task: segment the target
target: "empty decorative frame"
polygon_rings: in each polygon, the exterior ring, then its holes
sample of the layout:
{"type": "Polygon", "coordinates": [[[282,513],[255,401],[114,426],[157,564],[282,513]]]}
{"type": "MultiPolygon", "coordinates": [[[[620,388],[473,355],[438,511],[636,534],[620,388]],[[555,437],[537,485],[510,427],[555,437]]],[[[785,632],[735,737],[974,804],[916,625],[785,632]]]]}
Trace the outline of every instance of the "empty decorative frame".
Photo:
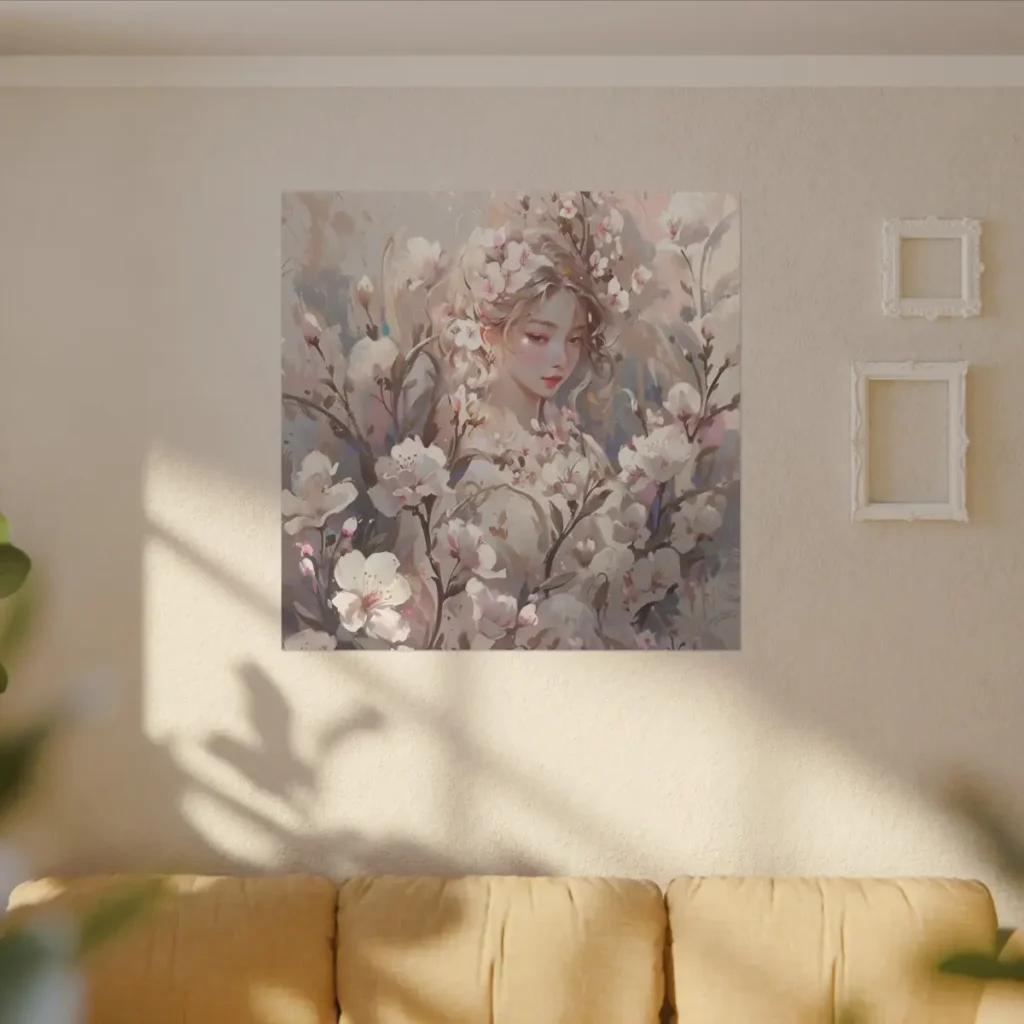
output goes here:
{"type": "Polygon", "coordinates": [[[968,445],[966,429],[966,379],[968,366],[967,362],[869,362],[854,364],[852,371],[851,437],[852,441],[852,518],[856,521],[879,520],[912,520],[925,519],[967,521],[966,496],[966,456],[968,445]],[[915,501],[881,502],[872,500],[870,492],[869,441],[871,426],[869,419],[869,386],[872,381],[916,381],[946,383],[947,389],[946,427],[947,432],[946,455],[947,496],[945,501],[915,501]]]}
{"type": "Polygon", "coordinates": [[[883,312],[890,317],[922,317],[931,320],[941,317],[967,317],[980,315],[981,309],[980,276],[984,269],[980,256],[981,221],[969,218],[946,219],[931,216],[921,219],[886,219],[883,224],[883,300],[883,312]],[[958,240],[960,244],[960,295],[955,297],[916,297],[903,295],[902,243],[906,239],[943,239],[958,240]]]}

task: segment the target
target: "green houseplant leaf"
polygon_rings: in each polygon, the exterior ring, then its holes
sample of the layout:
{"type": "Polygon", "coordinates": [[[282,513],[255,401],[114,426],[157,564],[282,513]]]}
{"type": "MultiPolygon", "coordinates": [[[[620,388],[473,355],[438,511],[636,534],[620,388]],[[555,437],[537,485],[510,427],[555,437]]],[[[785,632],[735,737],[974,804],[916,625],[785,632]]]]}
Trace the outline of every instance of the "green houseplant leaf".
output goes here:
{"type": "Polygon", "coordinates": [[[28,634],[35,602],[35,585],[30,581],[6,602],[6,616],[0,620],[0,662],[10,664],[28,634]]]}
{"type": "Polygon", "coordinates": [[[95,947],[106,942],[150,909],[165,892],[164,884],[158,879],[150,879],[122,888],[102,899],[88,911],[81,921],[78,948],[79,954],[87,954],[95,947]]]}
{"type": "Polygon", "coordinates": [[[0,739],[0,820],[6,815],[28,787],[34,777],[45,745],[54,730],[56,724],[54,719],[50,718],[33,724],[0,739]]]}
{"type": "Polygon", "coordinates": [[[6,598],[18,591],[25,581],[31,568],[31,560],[25,552],[10,543],[0,543],[0,598],[6,598]]]}
{"type": "Polygon", "coordinates": [[[983,980],[1010,980],[1019,982],[1024,981],[1024,960],[1001,961],[998,957],[988,953],[964,952],[947,957],[939,965],[939,971],[944,974],[983,980]]]}
{"type": "Polygon", "coordinates": [[[20,929],[7,932],[0,937],[0,1019],[4,1019],[3,1010],[19,998],[28,983],[34,980],[51,960],[53,954],[42,937],[29,930],[20,929]]]}

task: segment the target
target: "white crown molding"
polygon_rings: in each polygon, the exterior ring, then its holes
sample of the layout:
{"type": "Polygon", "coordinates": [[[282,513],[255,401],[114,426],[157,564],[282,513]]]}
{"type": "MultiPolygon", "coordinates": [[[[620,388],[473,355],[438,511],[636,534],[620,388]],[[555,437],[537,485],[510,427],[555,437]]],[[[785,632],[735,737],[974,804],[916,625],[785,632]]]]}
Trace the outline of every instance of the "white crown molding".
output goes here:
{"type": "Polygon", "coordinates": [[[241,57],[185,56],[180,57],[0,56],[0,87],[537,87],[648,87],[1024,87],[1024,56],[685,56],[663,57],[598,56],[318,57],[241,57]]]}

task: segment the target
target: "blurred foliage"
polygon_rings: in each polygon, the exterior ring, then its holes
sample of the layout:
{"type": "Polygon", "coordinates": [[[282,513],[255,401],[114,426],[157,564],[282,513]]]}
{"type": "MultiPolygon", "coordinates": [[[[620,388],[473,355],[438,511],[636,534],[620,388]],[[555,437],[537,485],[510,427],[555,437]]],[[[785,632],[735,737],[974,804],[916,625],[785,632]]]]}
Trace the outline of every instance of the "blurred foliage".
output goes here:
{"type": "MultiPolygon", "coordinates": [[[[968,778],[957,778],[944,792],[946,805],[967,822],[979,835],[989,850],[995,865],[1015,882],[1024,882],[1024,839],[1006,814],[983,787],[968,778]]],[[[1017,958],[1007,959],[1000,958],[999,952],[968,950],[962,950],[946,956],[937,966],[940,974],[988,981],[999,980],[1024,983],[1024,959],[1017,958]]]]}
{"type": "Polygon", "coordinates": [[[1006,980],[1024,983],[1024,960],[1001,961],[996,954],[964,952],[951,955],[942,960],[939,965],[939,972],[944,974],[981,980],[1006,980]]]}
{"type": "Polygon", "coordinates": [[[6,518],[0,513],[0,601],[4,601],[6,614],[0,629],[0,693],[6,692],[9,676],[7,665],[26,635],[30,618],[31,589],[25,586],[31,572],[32,562],[28,555],[10,542],[10,527],[6,518]]]}
{"type": "Polygon", "coordinates": [[[147,879],[124,887],[105,897],[92,907],[81,921],[78,939],[78,953],[85,955],[96,947],[105,943],[155,905],[166,892],[165,884],[159,879],[147,879]]]}
{"type": "Polygon", "coordinates": [[[0,1021],[7,1021],[6,1008],[20,1001],[26,986],[36,983],[51,963],[52,947],[43,936],[28,928],[22,928],[0,935],[0,1021]]]}
{"type": "Polygon", "coordinates": [[[0,823],[6,818],[26,792],[33,780],[42,758],[43,751],[57,725],[56,719],[46,719],[33,723],[10,734],[0,737],[0,823]]]}
{"type": "MultiPolygon", "coordinates": [[[[158,880],[148,880],[111,892],[91,906],[64,934],[47,920],[28,917],[7,928],[2,918],[7,908],[0,905],[0,1024],[42,1024],[25,1016],[32,1014],[33,996],[54,983],[54,971],[74,971],[74,960],[114,937],[149,909],[164,888],[158,880]]],[[[6,691],[9,681],[9,666],[26,639],[33,616],[35,591],[31,583],[32,561],[26,553],[11,543],[9,521],[0,513],[0,681],[0,694],[6,691]]],[[[4,824],[31,788],[47,748],[57,731],[70,717],[68,709],[63,709],[0,736],[0,825],[4,824]]],[[[47,1019],[45,1024],[65,1024],[47,1019]]]]}

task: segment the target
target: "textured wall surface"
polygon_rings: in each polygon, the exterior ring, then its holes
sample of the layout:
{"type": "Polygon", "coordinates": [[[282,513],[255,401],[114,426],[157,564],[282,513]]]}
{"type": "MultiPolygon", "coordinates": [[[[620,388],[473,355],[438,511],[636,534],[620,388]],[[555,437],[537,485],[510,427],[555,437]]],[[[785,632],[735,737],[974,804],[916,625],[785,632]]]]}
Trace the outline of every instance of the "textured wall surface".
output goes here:
{"type": "Polygon", "coordinates": [[[618,873],[664,879],[682,873],[955,874],[993,883],[1006,918],[1019,918],[1022,904],[936,795],[950,771],[976,771],[1024,818],[1016,793],[1024,768],[1021,624],[1024,492],[1019,453],[1024,442],[1024,205],[1024,102],[1015,90],[490,91],[7,90],[0,92],[0,498],[22,544],[36,554],[51,586],[47,618],[12,685],[10,708],[27,713],[80,670],[110,670],[121,695],[114,719],[67,739],[24,833],[41,869],[166,868],[233,871],[618,873]],[[295,188],[515,188],[567,185],[725,190],[742,193],[744,301],[743,651],[719,654],[298,655],[279,652],[279,193],[295,188]],[[969,525],[849,523],[849,364],[852,359],[969,359],[969,525]],[[983,217],[984,316],[964,322],[891,321],[879,314],[881,218],[930,214],[983,217]]]}

